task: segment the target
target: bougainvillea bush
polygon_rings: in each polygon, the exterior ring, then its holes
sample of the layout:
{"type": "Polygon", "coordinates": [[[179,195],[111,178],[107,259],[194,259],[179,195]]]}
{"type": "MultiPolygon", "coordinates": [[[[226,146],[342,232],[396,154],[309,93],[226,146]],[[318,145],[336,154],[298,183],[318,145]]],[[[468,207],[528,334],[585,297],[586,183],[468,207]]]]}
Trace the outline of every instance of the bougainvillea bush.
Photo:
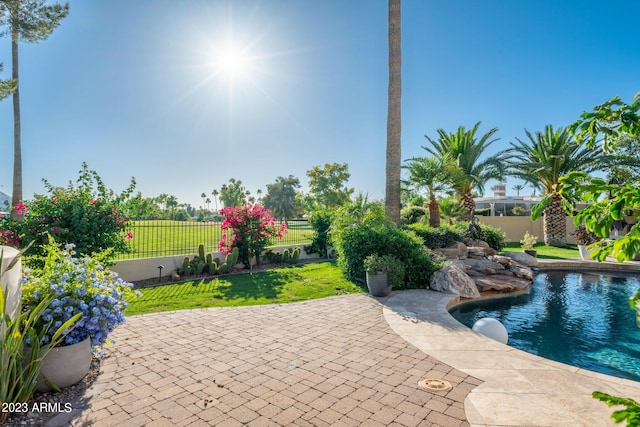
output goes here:
{"type": "Polygon", "coordinates": [[[228,255],[236,246],[239,251],[239,258],[246,267],[250,266],[251,257],[255,255],[256,263],[260,264],[260,257],[266,247],[272,244],[274,237],[281,239],[287,231],[285,223],[278,226],[275,219],[271,214],[270,210],[258,203],[247,203],[241,206],[228,207],[221,210],[220,214],[224,216],[224,220],[221,226],[223,233],[219,245],[220,252],[228,255]]]}
{"type": "Polygon", "coordinates": [[[41,344],[46,344],[50,341],[55,330],[75,315],[81,312],[81,317],[59,345],[70,345],[80,342],[89,337],[94,350],[101,351],[111,332],[119,325],[125,322],[124,312],[128,305],[125,299],[135,295],[131,284],[124,281],[102,265],[99,259],[88,257],[77,257],[72,244],[67,244],[62,249],[53,243],[44,246],[46,257],[44,267],[38,270],[25,270],[22,289],[22,310],[29,310],[37,306],[44,299],[54,295],[53,299],[37,321],[36,328],[47,331],[47,324],[53,325],[44,335],[41,344]]]}
{"type": "Polygon", "coordinates": [[[44,254],[44,247],[47,243],[49,234],[60,247],[67,243],[74,243],[76,252],[82,255],[92,255],[109,250],[112,255],[127,252],[129,248],[128,241],[133,238],[133,234],[127,231],[128,218],[121,213],[121,207],[130,196],[136,186],[133,178],[129,187],[119,195],[106,188],[97,172],[88,169],[88,165],[84,162],[75,185],[71,181],[67,187],[55,187],[43,179],[48,195],[35,195],[33,200],[17,203],[16,208],[25,218],[21,221],[7,217],[0,220],[0,243],[21,248],[30,242],[35,241],[26,253],[30,265],[42,266],[44,254]]]}

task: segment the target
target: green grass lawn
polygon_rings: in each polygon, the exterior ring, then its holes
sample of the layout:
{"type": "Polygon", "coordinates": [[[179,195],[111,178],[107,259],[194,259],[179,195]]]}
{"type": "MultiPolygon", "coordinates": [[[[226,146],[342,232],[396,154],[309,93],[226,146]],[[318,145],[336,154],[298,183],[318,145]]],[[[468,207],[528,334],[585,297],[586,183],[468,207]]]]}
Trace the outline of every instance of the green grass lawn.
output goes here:
{"type": "MultiPolygon", "coordinates": [[[[576,245],[574,244],[569,244],[564,248],[559,248],[542,244],[537,244],[533,247],[537,252],[537,258],[542,259],[580,259],[580,255],[576,245]]],[[[512,252],[522,251],[521,244],[516,242],[511,242],[506,245],[503,251],[514,251],[512,252]]]]}
{"type": "Polygon", "coordinates": [[[199,308],[237,306],[295,302],[343,294],[360,293],[364,291],[362,287],[344,278],[340,269],[336,265],[334,260],[275,269],[251,274],[235,274],[206,279],[195,280],[178,284],[171,284],[141,289],[143,296],[132,298],[126,312],[126,316],[158,312],[199,308]]]}
{"type": "MultiPolygon", "coordinates": [[[[147,221],[133,221],[128,230],[133,232],[134,237],[130,244],[133,252],[121,255],[121,259],[125,259],[171,255],[183,255],[197,253],[198,245],[203,244],[207,252],[217,252],[222,233],[220,222],[206,222],[159,220],[149,220],[147,221]]],[[[274,245],[305,245],[311,242],[313,231],[308,221],[290,221],[288,228],[289,232],[285,234],[282,240],[276,238],[272,241],[274,245]]]]}

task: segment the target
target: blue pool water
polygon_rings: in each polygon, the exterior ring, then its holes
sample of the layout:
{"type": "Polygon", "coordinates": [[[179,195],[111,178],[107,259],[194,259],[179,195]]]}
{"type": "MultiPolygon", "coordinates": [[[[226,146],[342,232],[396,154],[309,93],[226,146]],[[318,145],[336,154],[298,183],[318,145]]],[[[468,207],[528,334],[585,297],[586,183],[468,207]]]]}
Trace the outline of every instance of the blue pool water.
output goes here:
{"type": "Polygon", "coordinates": [[[640,382],[640,329],[636,323],[635,311],[630,308],[628,301],[640,286],[640,282],[637,277],[594,273],[577,273],[552,271],[536,274],[530,293],[475,301],[456,306],[450,311],[453,317],[470,328],[479,318],[490,317],[500,320],[505,326],[509,335],[508,345],[550,359],[578,367],[640,382]]]}

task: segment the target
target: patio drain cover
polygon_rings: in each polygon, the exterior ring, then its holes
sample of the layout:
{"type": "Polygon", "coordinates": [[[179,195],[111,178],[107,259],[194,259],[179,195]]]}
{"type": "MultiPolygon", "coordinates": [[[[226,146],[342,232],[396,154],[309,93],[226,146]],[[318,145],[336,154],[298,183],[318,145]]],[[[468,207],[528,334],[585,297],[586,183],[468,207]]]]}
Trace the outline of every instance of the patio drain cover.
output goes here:
{"type": "Polygon", "coordinates": [[[419,380],[418,385],[419,387],[430,391],[448,391],[452,389],[452,385],[447,381],[441,379],[429,378],[419,380]]]}

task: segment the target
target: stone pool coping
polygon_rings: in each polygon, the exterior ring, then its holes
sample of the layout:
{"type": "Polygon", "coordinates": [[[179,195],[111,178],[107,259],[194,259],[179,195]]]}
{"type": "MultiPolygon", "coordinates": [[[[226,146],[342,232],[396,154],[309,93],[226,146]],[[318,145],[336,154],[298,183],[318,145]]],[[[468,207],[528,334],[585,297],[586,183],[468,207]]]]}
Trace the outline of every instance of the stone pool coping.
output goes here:
{"type": "MultiPolygon", "coordinates": [[[[384,315],[391,328],[399,335],[424,352],[446,364],[483,381],[481,385],[470,392],[465,401],[465,414],[471,426],[546,426],[573,425],[594,426],[615,425],[609,414],[615,409],[591,397],[591,393],[596,390],[640,401],[640,383],[593,372],[539,357],[494,341],[474,332],[454,319],[448,312],[448,308],[459,303],[459,296],[426,290],[410,290],[392,294],[384,303],[384,315]]],[[[619,271],[640,272],[640,262],[625,263],[572,260],[541,260],[539,268],[544,270],[619,271]]]]}

